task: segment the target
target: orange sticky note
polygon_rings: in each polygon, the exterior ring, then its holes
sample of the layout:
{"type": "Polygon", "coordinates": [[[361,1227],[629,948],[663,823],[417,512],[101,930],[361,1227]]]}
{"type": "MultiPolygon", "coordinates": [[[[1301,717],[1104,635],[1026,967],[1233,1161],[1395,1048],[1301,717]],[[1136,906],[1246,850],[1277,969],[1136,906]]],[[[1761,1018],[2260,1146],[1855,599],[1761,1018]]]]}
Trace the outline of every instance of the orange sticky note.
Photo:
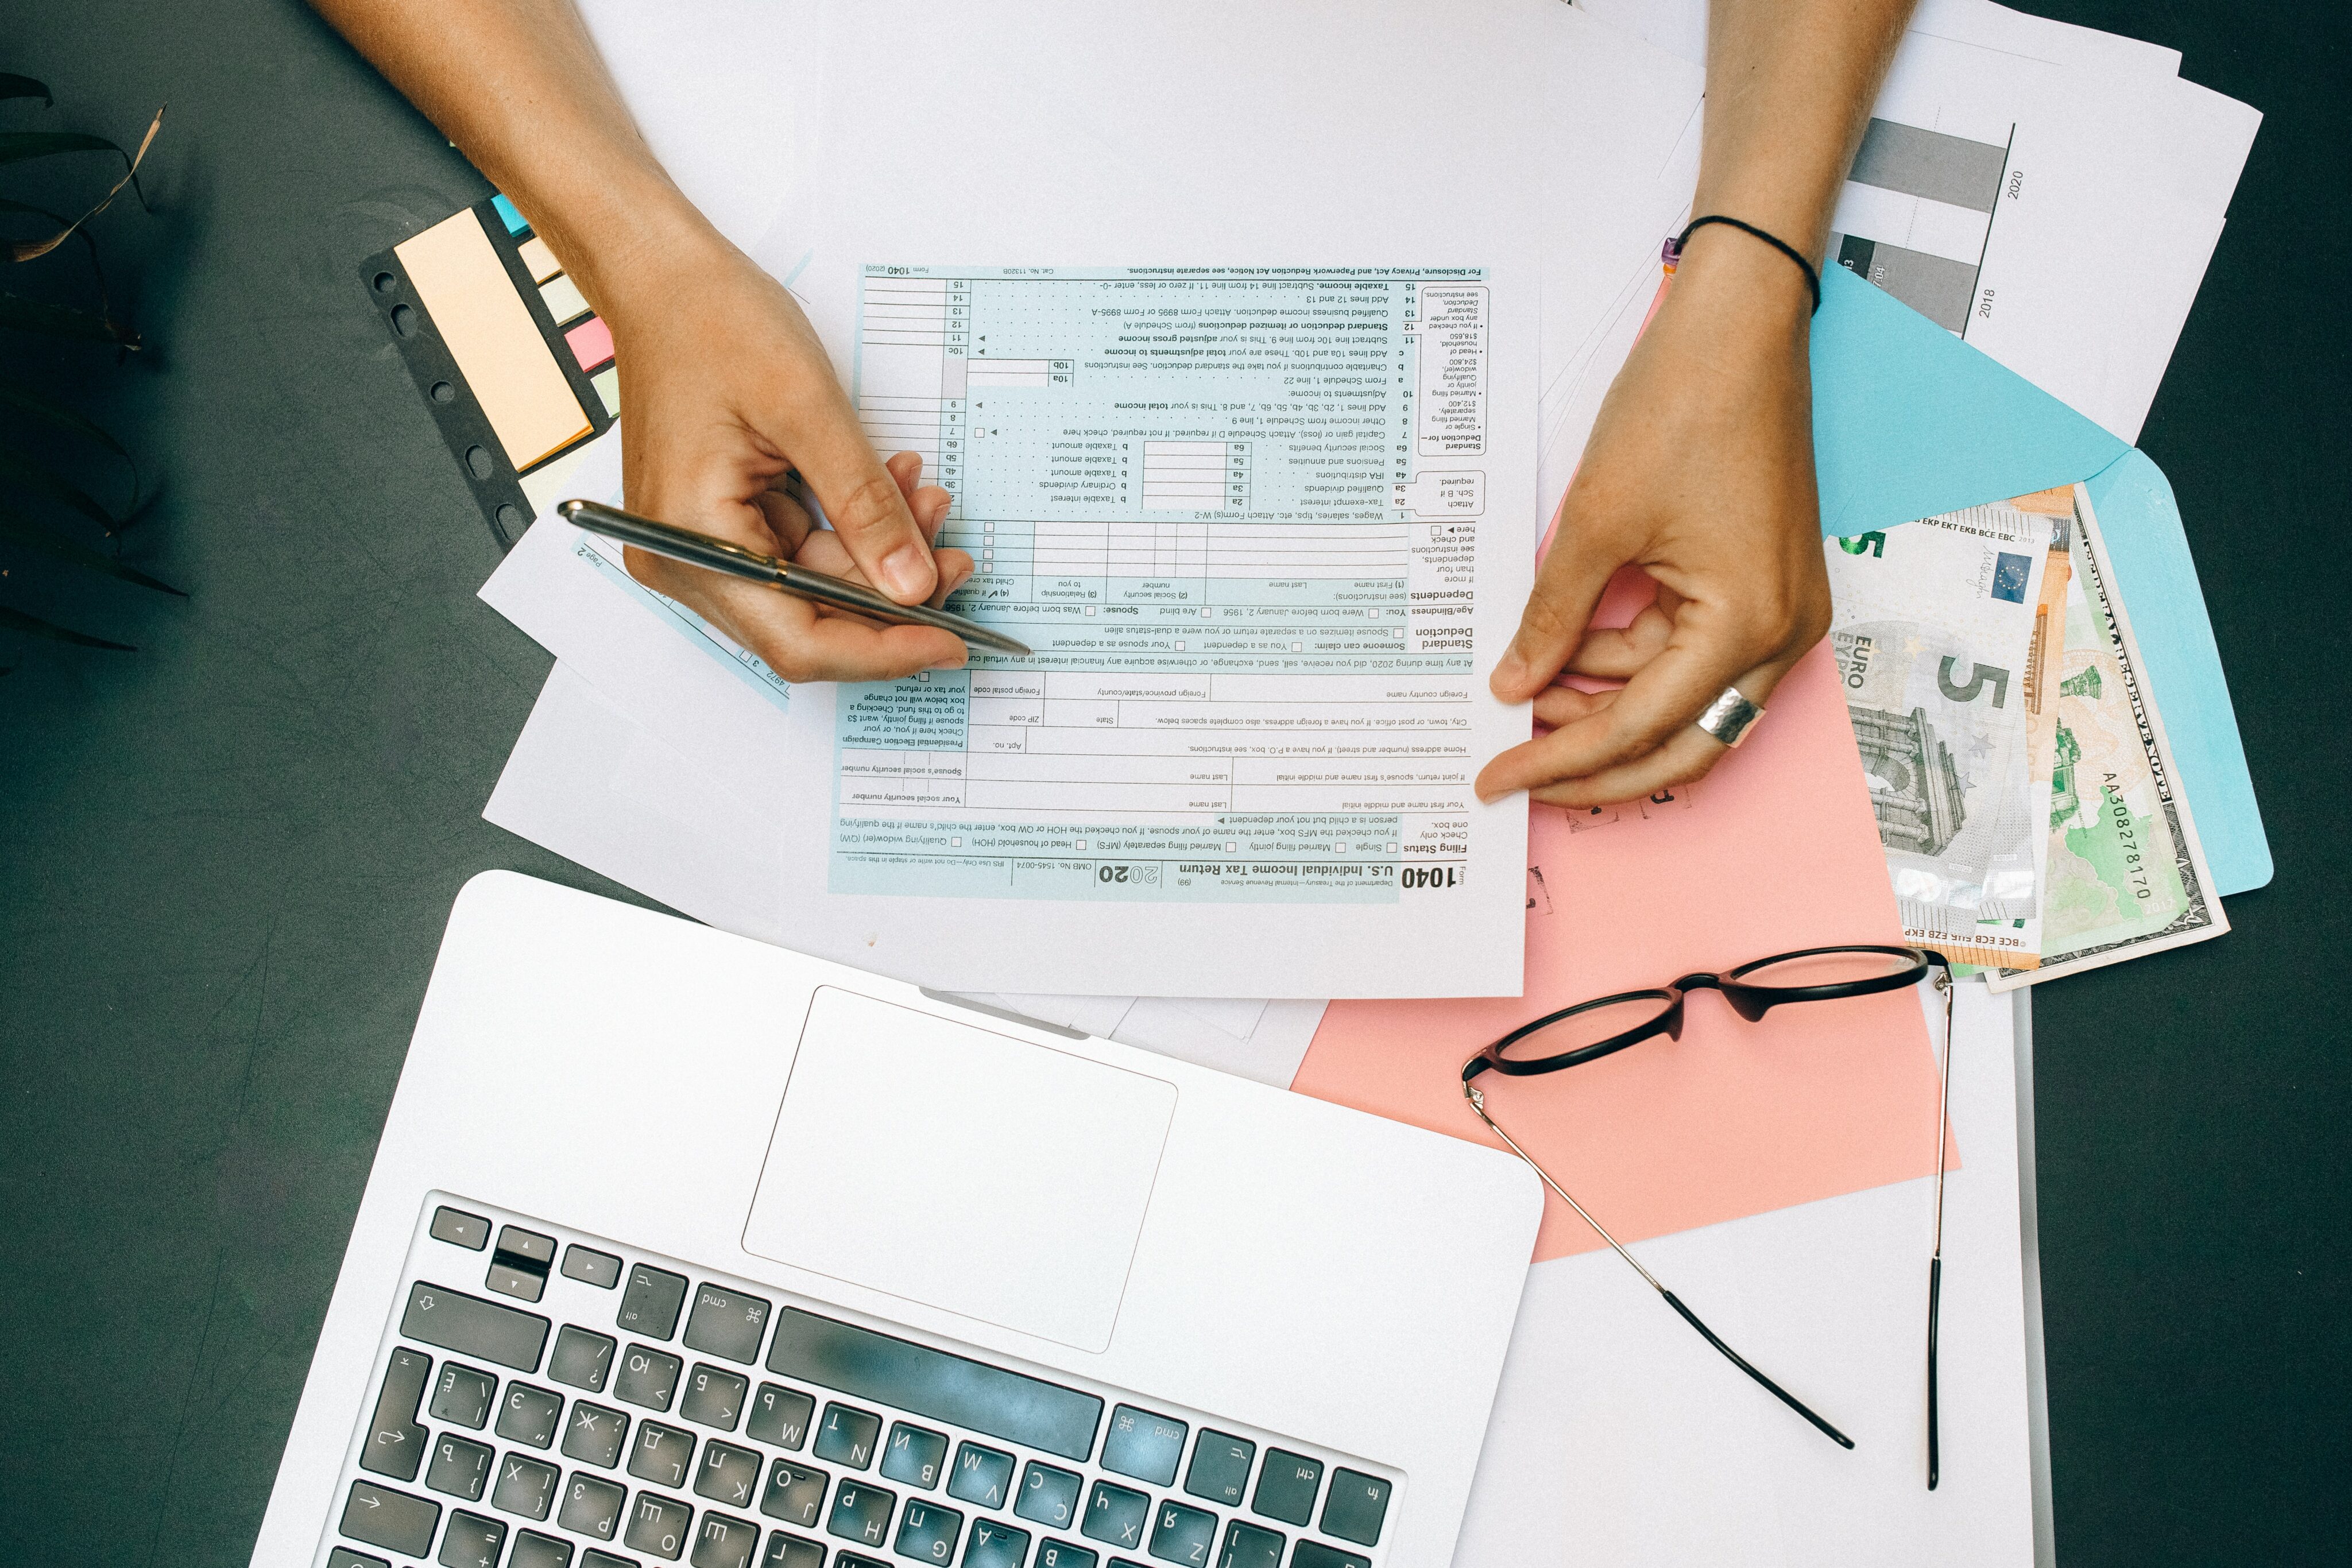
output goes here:
{"type": "MultiPolygon", "coordinates": [[[[1811,946],[1903,943],[1902,933],[1832,650],[1824,643],[1783,679],[1752,737],[1696,785],[1596,813],[1532,807],[1524,998],[1332,1003],[1293,1083],[1295,1090],[1465,1138],[1492,1142],[1462,1097],[1461,1065],[1514,1027],[1561,1007],[1811,946]]],[[[1780,1008],[1753,1025],[1738,1019],[1715,992],[1690,995],[1681,1040],[1657,1037],[1607,1058],[1538,1078],[1482,1077],[1491,1113],[1620,1240],[1629,1242],[1932,1173],[1938,1131],[1936,1051],[1915,992],[1780,1008]]],[[[1549,1196],[1537,1260],[1589,1250],[1604,1244],[1564,1203],[1549,1196]]]]}
{"type": "Polygon", "coordinates": [[[394,248],[476,401],[516,469],[523,469],[589,434],[591,423],[474,211],[467,208],[394,248]]]}

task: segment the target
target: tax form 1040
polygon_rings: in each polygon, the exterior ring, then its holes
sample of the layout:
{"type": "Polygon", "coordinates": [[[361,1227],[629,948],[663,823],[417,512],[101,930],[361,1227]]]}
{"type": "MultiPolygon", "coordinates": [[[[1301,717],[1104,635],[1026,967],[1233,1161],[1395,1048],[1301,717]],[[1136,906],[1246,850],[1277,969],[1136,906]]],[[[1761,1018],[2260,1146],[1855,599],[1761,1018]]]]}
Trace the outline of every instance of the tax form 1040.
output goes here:
{"type": "Polygon", "coordinates": [[[942,537],[979,563],[951,606],[1031,645],[1027,660],[976,652],[968,669],[793,696],[801,751],[826,760],[824,843],[802,866],[864,917],[896,925],[877,905],[902,900],[1013,900],[997,914],[938,906],[929,927],[950,952],[1018,938],[1125,946],[1122,937],[1253,946],[1244,995],[1366,993],[1377,977],[1335,988],[1330,943],[1376,962],[1397,994],[1517,990],[1524,903],[1525,803],[1481,807],[1471,784],[1487,757],[1528,735],[1528,714],[1494,702],[1486,681],[1528,591],[1536,525],[1529,419],[1533,304],[1483,267],[988,267],[867,266],[856,279],[851,369],[862,418],[880,451],[916,450],[953,499],[942,537]]]}

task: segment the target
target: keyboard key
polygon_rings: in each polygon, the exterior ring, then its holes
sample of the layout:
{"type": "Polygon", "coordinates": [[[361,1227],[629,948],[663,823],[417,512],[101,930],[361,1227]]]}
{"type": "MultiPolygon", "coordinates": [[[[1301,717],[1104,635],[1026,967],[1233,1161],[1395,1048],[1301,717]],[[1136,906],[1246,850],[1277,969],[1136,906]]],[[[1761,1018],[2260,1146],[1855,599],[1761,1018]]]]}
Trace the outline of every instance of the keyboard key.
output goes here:
{"type": "Polygon", "coordinates": [[[566,1482],[564,1499],[559,1511],[558,1523],[567,1531],[602,1540],[611,1540],[617,1526],[626,1490],[617,1483],[573,1471],[566,1482]]]}
{"type": "Polygon", "coordinates": [[[1239,1507],[1244,1496],[1249,1474],[1255,1454],[1255,1443],[1212,1429],[1203,1429],[1186,1476],[1184,1490],[1190,1494],[1231,1507],[1239,1507]]]}
{"type": "Polygon", "coordinates": [[[590,1547],[582,1555],[580,1568],[640,1568],[639,1564],[632,1560],[590,1547]]]}
{"type": "Polygon", "coordinates": [[[814,1402],[811,1396],[773,1384],[762,1383],[754,1397],[746,1434],[758,1440],[795,1451],[803,1447],[814,1409],[814,1402]]]}
{"type": "Polygon", "coordinates": [[[402,1481],[414,1481],[425,1454],[427,1432],[415,1419],[431,1366],[430,1358],[416,1351],[404,1347],[394,1350],[382,1382],[359,1463],[362,1469],[402,1481]]]}
{"type": "Polygon", "coordinates": [[[545,1520],[553,1502],[561,1473],[551,1465],[510,1452],[502,1458],[491,1500],[494,1508],[536,1521],[545,1520]]]}
{"type": "Polygon", "coordinates": [[[540,1266],[542,1272],[554,1260],[556,1246],[555,1239],[512,1225],[504,1225],[499,1230],[497,1241],[497,1251],[512,1254],[521,1260],[540,1266]]]}
{"type": "Polygon", "coordinates": [[[1172,1485],[1190,1428],[1187,1423],[1121,1404],[1114,1409],[1099,1462],[1104,1469],[1158,1486],[1172,1485]]]}
{"type": "Polygon", "coordinates": [[[706,1510],[696,1531],[690,1560],[693,1568],[748,1568],[760,1542],[761,1528],[751,1521],[706,1510]]]}
{"type": "Polygon", "coordinates": [[[1014,1468],[1013,1455],[969,1442],[961,1444],[948,1490],[950,1497],[991,1510],[1003,1507],[1011,1489],[1014,1468]]]}
{"type": "Polygon", "coordinates": [[[436,1561],[446,1568],[497,1568],[508,1527],[502,1521],[461,1511],[453,1512],[436,1561]]]}
{"type": "Polygon", "coordinates": [[[683,1486],[691,1465],[696,1438],[691,1433],[648,1420],[639,1422],[637,1437],[631,1448],[627,1468],[629,1473],[639,1479],[671,1487],[683,1486]]]}
{"type": "Polygon", "coordinates": [[[607,1469],[616,1464],[628,1431],[629,1418],[622,1412],[584,1401],[574,1401],[561,1448],[563,1456],[607,1469]]]}
{"type": "Polygon", "coordinates": [[[787,1307],[775,1314],[775,1328],[765,1364],[769,1372],[892,1406],[921,1416],[1078,1461],[1089,1458],[1104,1405],[1100,1398],[992,1365],[787,1307]]]}
{"type": "Polygon", "coordinates": [[[733,1507],[751,1509],[761,1484],[763,1459],[757,1452],[712,1439],[705,1445],[702,1461],[696,1467],[692,1489],[699,1495],[733,1507]]]}
{"type": "Polygon", "coordinates": [[[495,1377],[474,1369],[445,1362],[441,1375],[436,1381],[430,1413],[435,1419],[478,1431],[487,1422],[498,1383],[495,1377]]]}
{"type": "Polygon", "coordinates": [[[487,1244],[490,1232],[488,1219],[446,1206],[437,1207],[428,1230],[435,1239],[473,1250],[481,1250],[487,1244]]]}
{"type": "Polygon", "coordinates": [[[1218,1568],[1280,1568],[1286,1539],[1281,1533],[1234,1521],[1227,1528],[1224,1547],[1218,1560],[1218,1568]]]}
{"type": "Polygon", "coordinates": [[[622,1357],[614,1389],[614,1396],[621,1400],[656,1410],[667,1410],[672,1401],[684,1364],[679,1357],[639,1344],[632,1344],[622,1357]]]}
{"type": "Polygon", "coordinates": [[[388,1560],[335,1546],[329,1551],[326,1568],[392,1568],[388,1560]]]}
{"type": "Polygon", "coordinates": [[[673,1335],[685,1298],[688,1282],[684,1277],[641,1263],[631,1269],[615,1320],[620,1328],[648,1338],[666,1341],[673,1335]]]}
{"type": "Polygon", "coordinates": [[[1028,1532],[996,1521],[982,1520],[976,1521],[962,1560],[962,1568],[1024,1568],[1030,1541],[1028,1532]]]}
{"type": "Polygon", "coordinates": [[[721,1290],[707,1284],[698,1289],[684,1340],[688,1347],[748,1365],[756,1364],[772,1303],[751,1295],[721,1290]]]}
{"type": "Polygon", "coordinates": [[[678,1413],[685,1420],[732,1432],[741,1414],[750,1385],[745,1376],[698,1363],[688,1376],[678,1413]]]}
{"type": "Polygon", "coordinates": [[[762,1513],[810,1529],[816,1525],[829,1480],[825,1472],[779,1459],[771,1468],[766,1489],[759,1505],[762,1513]]]}
{"type": "Polygon", "coordinates": [[[537,1302],[544,1293],[545,1271],[519,1268],[499,1257],[489,1265],[485,1282],[489,1290],[527,1301],[537,1302]]]}
{"type": "Polygon", "coordinates": [[[572,1549],[571,1542],[527,1530],[518,1531],[508,1560],[508,1568],[569,1568],[572,1549]]]}
{"type": "Polygon", "coordinates": [[[1322,1477],[1322,1461],[1278,1448],[1269,1448],[1251,1505],[1253,1512],[1302,1527],[1313,1517],[1314,1505],[1322,1477]]]}
{"type": "Polygon", "coordinates": [[[962,1513],[931,1503],[911,1500],[904,1511],[892,1549],[897,1555],[924,1563],[945,1564],[951,1562],[962,1525],[962,1513]]]}
{"type": "Polygon", "coordinates": [[[549,1319],[419,1281],[412,1285],[402,1323],[401,1335],[447,1350],[524,1372],[535,1372],[551,1324],[549,1319]]]}
{"type": "Polygon", "coordinates": [[[489,1290],[530,1301],[540,1301],[557,1245],[552,1238],[509,1225],[501,1227],[486,1282],[489,1290]]]}
{"type": "Polygon", "coordinates": [[[630,1548],[669,1561],[678,1561],[685,1550],[693,1510],[683,1501],[640,1490],[630,1506],[623,1542],[630,1548]]]}
{"type": "Polygon", "coordinates": [[[825,1550],[819,1542],[777,1531],[770,1533],[765,1550],[761,1559],[761,1568],[824,1568],[825,1550]]]}
{"type": "Polygon", "coordinates": [[[1040,1546],[1034,1568],[1096,1568],[1099,1557],[1093,1551],[1066,1542],[1048,1538],[1040,1546]]]}
{"type": "Polygon", "coordinates": [[[569,1324],[560,1330],[548,1364],[547,1375],[551,1380],[593,1392],[604,1391],[617,1343],[613,1338],[569,1324]]]}
{"type": "Polygon", "coordinates": [[[543,1449],[551,1444],[559,1425],[563,1399],[551,1391],[513,1381],[500,1403],[496,1432],[499,1437],[543,1449]]]}
{"type": "Polygon", "coordinates": [[[1094,1484],[1081,1529],[1085,1535],[1123,1549],[1140,1550],[1150,1511],[1150,1498],[1141,1492],[1099,1480],[1094,1484]]]}
{"type": "Polygon", "coordinates": [[[1082,1479],[1077,1474],[1030,1460],[1025,1469],[1014,1509],[1015,1514],[1036,1522],[1057,1526],[1067,1526],[1076,1519],[1082,1479]]]}
{"type": "Polygon", "coordinates": [[[427,1488],[469,1500],[479,1500],[490,1474],[492,1450],[486,1446],[446,1434],[436,1442],[425,1482],[427,1488]]]}
{"type": "Polygon", "coordinates": [[[1321,1531],[1355,1543],[1370,1546],[1378,1544],[1391,1490],[1389,1481],[1341,1467],[1334,1472],[1331,1489],[1322,1511],[1321,1531]]]}
{"type": "Polygon", "coordinates": [[[618,1284],[622,1260],[613,1255],[573,1243],[564,1249],[562,1270],[564,1276],[599,1288],[611,1289],[618,1284]]]}
{"type": "Polygon", "coordinates": [[[945,1435],[903,1422],[894,1423],[885,1452],[880,1473],[886,1478],[929,1489],[936,1486],[946,1458],[947,1439],[945,1435]]]}
{"type": "Polygon", "coordinates": [[[1212,1568],[1212,1558],[1215,1549],[1217,1521],[1214,1514],[1173,1501],[1163,1501],[1156,1511],[1150,1550],[1153,1556],[1191,1568],[1212,1568]]]}
{"type": "Polygon", "coordinates": [[[1370,1560],[1363,1556],[1345,1552],[1326,1543],[1302,1539],[1295,1547],[1290,1568],[1370,1568],[1370,1560]]]}
{"type": "Polygon", "coordinates": [[[886,1538],[889,1519],[896,1503],[896,1494],[887,1490],[847,1479],[837,1490],[824,1527],[829,1534],[869,1546],[880,1546],[886,1538]]]}
{"type": "Polygon", "coordinates": [[[338,1529],[342,1536],[420,1560],[429,1552],[441,1511],[439,1503],[364,1481],[353,1482],[338,1529]]]}
{"type": "Polygon", "coordinates": [[[889,1563],[842,1550],[836,1552],[835,1559],[835,1568],[894,1568],[889,1563]]]}
{"type": "Polygon", "coordinates": [[[880,1432],[880,1417],[873,1413],[835,1403],[827,1404],[814,1448],[814,1457],[863,1469],[869,1464],[880,1432]]]}

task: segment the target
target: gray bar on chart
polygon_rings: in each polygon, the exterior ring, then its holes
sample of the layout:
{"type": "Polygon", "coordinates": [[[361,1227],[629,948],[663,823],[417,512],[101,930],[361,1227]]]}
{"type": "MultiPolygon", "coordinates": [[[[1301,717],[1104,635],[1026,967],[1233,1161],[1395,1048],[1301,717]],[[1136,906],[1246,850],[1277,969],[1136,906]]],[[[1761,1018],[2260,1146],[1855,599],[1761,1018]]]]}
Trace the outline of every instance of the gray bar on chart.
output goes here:
{"type": "Polygon", "coordinates": [[[1972,304],[1979,267],[1974,264],[1956,261],[1858,236],[1831,235],[1830,254],[1835,263],[1855,273],[1951,332],[1964,333],[1972,304]]]}
{"type": "Polygon", "coordinates": [[[1875,118],[1872,119],[1849,177],[1854,182],[1989,214],[1995,204],[2007,156],[2006,148],[1875,118]]]}

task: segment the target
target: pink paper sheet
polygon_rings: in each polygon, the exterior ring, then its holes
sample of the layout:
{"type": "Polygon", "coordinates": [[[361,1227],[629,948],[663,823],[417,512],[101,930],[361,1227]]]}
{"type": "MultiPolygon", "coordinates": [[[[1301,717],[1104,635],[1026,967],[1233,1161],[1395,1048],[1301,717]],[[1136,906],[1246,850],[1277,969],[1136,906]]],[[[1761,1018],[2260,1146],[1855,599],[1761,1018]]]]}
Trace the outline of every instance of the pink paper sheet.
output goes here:
{"type": "MultiPolygon", "coordinates": [[[[1520,1023],[1561,1006],[1797,948],[1842,943],[1901,943],[1901,930],[1835,665],[1824,643],[1783,679],[1754,735],[1705,779],[1664,800],[1577,815],[1532,807],[1525,998],[1332,1003],[1293,1083],[1295,1090],[1459,1136],[1491,1141],[1461,1096],[1459,1067],[1483,1046],[1520,1023]]],[[[1633,1241],[1932,1173],[1938,1079],[1918,997],[1913,992],[1780,1009],[1755,1025],[1739,1020],[1716,994],[1691,996],[1682,1040],[1658,1040],[1542,1079],[1484,1078],[1491,1113],[1622,1241],[1633,1241]]],[[[1603,1243],[1566,1205],[1549,1197],[1537,1260],[1588,1250],[1603,1243]]]]}

